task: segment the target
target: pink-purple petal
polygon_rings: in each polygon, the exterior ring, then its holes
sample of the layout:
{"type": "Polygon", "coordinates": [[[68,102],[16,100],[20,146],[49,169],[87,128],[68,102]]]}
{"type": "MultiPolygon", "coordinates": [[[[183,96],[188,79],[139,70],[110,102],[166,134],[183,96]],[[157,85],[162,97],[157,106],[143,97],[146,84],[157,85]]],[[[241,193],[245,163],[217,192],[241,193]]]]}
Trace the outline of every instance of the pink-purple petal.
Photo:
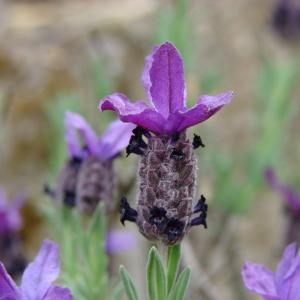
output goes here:
{"type": "Polygon", "coordinates": [[[196,105],[193,107],[185,111],[178,111],[177,116],[182,118],[182,121],[178,129],[179,132],[187,128],[202,122],[206,120],[222,108],[222,107],[230,102],[233,96],[233,92],[228,92],[224,93],[214,96],[209,96],[205,95],[200,97],[196,105]]]}
{"type": "Polygon", "coordinates": [[[83,139],[84,144],[86,145],[91,154],[96,155],[98,148],[98,138],[95,132],[82,116],[78,114],[71,112],[65,112],[66,139],[70,153],[74,155],[82,156],[81,143],[79,138],[77,134],[77,130],[79,132],[83,139]]]}
{"type": "Polygon", "coordinates": [[[69,289],[67,288],[56,286],[52,286],[48,291],[44,298],[40,300],[73,300],[73,297],[69,289]]]}
{"type": "Polygon", "coordinates": [[[144,71],[142,75],[142,81],[145,89],[148,95],[149,100],[152,102],[158,112],[166,118],[172,113],[178,110],[183,110],[185,107],[185,92],[184,69],[183,62],[181,57],[175,46],[168,42],[167,42],[159,46],[154,47],[153,51],[150,55],[146,57],[144,71]]]}
{"type": "Polygon", "coordinates": [[[281,195],[284,199],[287,205],[291,208],[296,212],[300,214],[300,196],[290,187],[281,183],[278,178],[273,168],[268,168],[265,173],[265,176],[267,181],[274,190],[281,194],[281,195]]]}
{"type": "Polygon", "coordinates": [[[3,300],[22,300],[18,288],[8,273],[7,273],[5,268],[3,264],[0,261],[0,299],[3,300]]]}
{"type": "Polygon", "coordinates": [[[144,103],[140,101],[132,103],[122,94],[116,93],[106,97],[100,102],[99,107],[100,111],[107,110],[111,110],[116,112],[119,116],[120,120],[124,122],[128,122],[132,123],[149,130],[155,133],[160,133],[162,129],[163,125],[166,121],[160,114],[153,109],[148,106],[144,103]]]}
{"type": "Polygon", "coordinates": [[[60,270],[59,250],[58,245],[51,241],[45,240],[42,245],[36,258],[29,264],[24,273],[22,278],[21,287],[22,294],[25,296],[25,299],[33,299],[38,300],[43,299],[50,287],[53,282],[58,278],[60,270]]]}
{"type": "Polygon", "coordinates": [[[272,271],[262,265],[251,263],[246,263],[243,267],[242,272],[242,276],[245,286],[251,291],[263,297],[267,300],[280,300],[277,293],[274,280],[274,275],[272,271]]]}
{"type": "Polygon", "coordinates": [[[105,131],[99,143],[99,153],[100,157],[104,160],[109,159],[113,157],[127,146],[130,138],[132,134],[132,131],[136,126],[132,124],[122,122],[118,120],[111,123],[105,131]]]}
{"type": "Polygon", "coordinates": [[[106,238],[106,252],[109,254],[119,254],[129,250],[136,245],[136,239],[134,235],[128,232],[124,231],[115,230],[110,232],[109,232],[106,238]]]}

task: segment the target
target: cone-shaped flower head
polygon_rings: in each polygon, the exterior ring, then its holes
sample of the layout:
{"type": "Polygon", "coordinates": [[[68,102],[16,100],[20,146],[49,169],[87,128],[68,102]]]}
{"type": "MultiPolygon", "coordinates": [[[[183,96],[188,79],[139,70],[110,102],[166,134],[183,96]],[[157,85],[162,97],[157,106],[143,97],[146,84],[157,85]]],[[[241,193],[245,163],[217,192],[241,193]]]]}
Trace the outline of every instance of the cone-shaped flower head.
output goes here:
{"type": "Polygon", "coordinates": [[[3,264],[0,262],[0,299],[5,300],[72,300],[73,298],[69,290],[69,289],[53,285],[52,283],[58,278],[60,270],[59,251],[58,246],[53,242],[45,240],[38,254],[31,264],[29,264],[23,275],[20,287],[17,287],[10,276],[6,271],[3,264]]]}
{"type": "Polygon", "coordinates": [[[275,273],[274,273],[263,265],[247,262],[243,267],[242,272],[242,276],[245,286],[251,291],[259,295],[266,300],[293,300],[300,299],[300,255],[298,250],[298,253],[296,243],[292,243],[286,248],[275,273]]]}
{"type": "Polygon", "coordinates": [[[286,208],[288,220],[287,224],[286,239],[287,243],[295,242],[295,241],[300,243],[300,195],[296,193],[296,191],[291,187],[282,183],[277,176],[275,172],[272,168],[268,168],[265,173],[266,180],[269,184],[282,198],[284,202],[286,208]]]}
{"type": "Polygon", "coordinates": [[[61,172],[58,181],[57,196],[61,202],[71,205],[78,204],[79,208],[84,212],[89,213],[93,212],[100,200],[106,201],[108,205],[113,205],[115,177],[113,170],[113,158],[128,145],[131,133],[134,126],[131,124],[126,124],[118,120],[111,123],[100,138],[81,115],[70,112],[65,112],[65,137],[69,152],[70,157],[66,165],[61,172]]]}
{"type": "Polygon", "coordinates": [[[19,230],[21,226],[22,221],[21,218],[20,210],[23,203],[24,198],[23,197],[19,197],[15,199],[12,203],[9,203],[6,197],[5,193],[3,189],[0,189],[0,235],[7,234],[11,232],[15,232],[19,230]]]}
{"type": "Polygon", "coordinates": [[[197,203],[193,204],[195,195],[196,175],[196,160],[192,150],[200,146],[204,146],[199,136],[195,135],[192,144],[188,139],[185,132],[186,128],[193,126],[206,120],[231,100],[233,93],[229,92],[214,96],[201,96],[194,107],[187,109],[186,104],[186,93],[183,62],[181,57],[177,50],[171,43],[167,42],[154,48],[153,52],[146,58],[144,71],[142,77],[142,82],[147,93],[150,104],[139,101],[132,103],[124,95],[116,93],[106,97],[101,101],[99,106],[100,110],[112,110],[118,113],[120,120],[136,124],[137,128],[133,130],[133,134],[127,149],[127,154],[134,153],[142,156],[139,169],[140,184],[137,210],[131,208],[127,202],[126,198],[122,198],[120,211],[122,224],[126,220],[136,222],[142,234],[150,239],[159,240],[166,244],[174,244],[180,241],[188,231],[191,226],[201,224],[206,227],[206,217],[207,207],[203,195],[197,203]],[[200,214],[193,219],[192,219],[192,214],[200,214]],[[148,143],[144,142],[144,138],[148,138],[148,143]]]}

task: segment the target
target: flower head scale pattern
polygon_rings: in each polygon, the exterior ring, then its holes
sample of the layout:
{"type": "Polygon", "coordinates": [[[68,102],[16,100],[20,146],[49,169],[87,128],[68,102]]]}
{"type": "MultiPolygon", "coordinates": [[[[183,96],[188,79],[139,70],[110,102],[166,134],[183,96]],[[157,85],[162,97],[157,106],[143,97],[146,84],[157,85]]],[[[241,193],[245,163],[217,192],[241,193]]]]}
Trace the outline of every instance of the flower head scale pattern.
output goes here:
{"type": "Polygon", "coordinates": [[[300,254],[295,243],[294,243],[287,246],[277,268],[276,272],[274,273],[263,265],[251,263],[246,263],[243,267],[242,272],[242,276],[245,286],[251,291],[259,295],[266,300],[295,300],[300,299],[300,254]]]}
{"type": "Polygon", "coordinates": [[[72,300],[73,298],[69,290],[69,289],[53,285],[52,284],[58,277],[60,269],[58,245],[50,241],[45,240],[42,245],[37,256],[27,267],[23,275],[20,287],[16,286],[12,279],[6,271],[3,265],[0,262],[0,299],[4,300],[72,300]]]}
{"type": "Polygon", "coordinates": [[[5,193],[3,189],[0,189],[0,234],[7,234],[11,232],[14,232],[20,229],[21,225],[21,219],[20,210],[23,203],[24,199],[23,197],[19,197],[15,199],[12,203],[8,203],[5,193]]]}
{"type": "Polygon", "coordinates": [[[131,103],[125,95],[118,93],[113,94],[106,97],[100,102],[99,109],[116,111],[123,122],[131,122],[158,135],[166,135],[170,136],[175,133],[182,132],[187,128],[202,122],[206,120],[223,107],[224,105],[229,103],[233,95],[233,92],[228,92],[213,96],[204,95],[199,98],[196,105],[189,109],[186,106],[186,90],[185,86],[183,61],[177,49],[171,43],[167,42],[163,44],[155,47],[150,55],[146,57],[144,71],[142,75],[142,82],[151,105],[148,105],[141,101],[131,103]]]}

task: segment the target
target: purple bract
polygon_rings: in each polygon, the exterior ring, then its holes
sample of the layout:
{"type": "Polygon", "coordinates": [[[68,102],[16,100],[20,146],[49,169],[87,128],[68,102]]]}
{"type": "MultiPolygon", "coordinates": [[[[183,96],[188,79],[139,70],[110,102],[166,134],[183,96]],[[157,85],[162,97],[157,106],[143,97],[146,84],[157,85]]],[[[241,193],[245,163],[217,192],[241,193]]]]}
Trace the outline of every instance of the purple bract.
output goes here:
{"type": "Polygon", "coordinates": [[[17,287],[13,280],[6,271],[3,265],[0,262],[0,299],[3,300],[71,300],[73,299],[69,289],[53,285],[52,284],[58,277],[60,272],[59,251],[58,245],[45,239],[38,254],[31,264],[29,264],[23,275],[20,287],[17,287]]]}
{"type": "Polygon", "coordinates": [[[155,47],[150,55],[146,57],[144,71],[142,75],[142,82],[151,105],[148,105],[141,101],[131,103],[125,95],[119,93],[115,93],[106,97],[100,102],[99,109],[117,111],[122,122],[131,122],[158,135],[170,135],[181,132],[187,128],[202,122],[206,120],[223,107],[224,105],[229,103],[233,95],[233,92],[228,92],[213,96],[204,95],[199,98],[196,105],[189,109],[186,106],[186,89],[185,85],[183,61],[177,49],[171,43],[167,42],[163,44],[155,47]]]}
{"type": "Polygon", "coordinates": [[[300,196],[289,186],[282,184],[279,180],[275,172],[272,168],[268,168],[265,173],[265,176],[267,181],[270,185],[272,187],[283,197],[288,207],[298,214],[300,214],[300,196]]]}
{"type": "Polygon", "coordinates": [[[77,157],[85,159],[89,154],[102,160],[108,160],[112,158],[127,146],[134,127],[132,124],[125,124],[118,120],[111,123],[100,139],[95,132],[82,116],[78,114],[70,112],[65,112],[65,137],[71,157],[77,157]]]}
{"type": "Polygon", "coordinates": [[[4,190],[0,189],[0,234],[5,234],[19,230],[21,226],[21,220],[20,209],[23,203],[24,198],[23,197],[19,197],[15,199],[12,203],[8,203],[4,190]]]}
{"type": "Polygon", "coordinates": [[[266,300],[295,300],[300,299],[300,256],[299,251],[297,254],[297,249],[296,242],[287,246],[277,268],[276,272],[274,273],[263,265],[251,263],[247,263],[243,266],[242,275],[245,286],[251,291],[261,296],[266,300]]]}
{"type": "Polygon", "coordinates": [[[114,230],[109,232],[106,238],[106,252],[109,254],[121,254],[133,248],[136,243],[136,239],[134,235],[129,232],[117,230],[114,230]]]}

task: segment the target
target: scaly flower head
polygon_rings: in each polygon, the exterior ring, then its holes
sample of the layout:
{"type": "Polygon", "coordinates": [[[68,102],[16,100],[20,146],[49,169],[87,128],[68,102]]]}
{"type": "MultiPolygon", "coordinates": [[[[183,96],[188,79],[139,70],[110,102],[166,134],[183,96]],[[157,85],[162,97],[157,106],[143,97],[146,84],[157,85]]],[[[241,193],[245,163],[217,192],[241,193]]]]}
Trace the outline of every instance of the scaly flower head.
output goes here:
{"type": "Polygon", "coordinates": [[[299,251],[297,252],[296,242],[287,246],[277,268],[276,272],[274,273],[263,265],[251,263],[246,263],[243,267],[242,272],[242,276],[245,286],[251,291],[259,295],[266,300],[295,300],[300,299],[300,255],[299,251]]]}
{"type": "Polygon", "coordinates": [[[202,122],[206,120],[219,110],[232,99],[233,93],[229,92],[223,93],[216,96],[201,96],[198,100],[196,105],[189,109],[186,106],[186,90],[184,76],[184,70],[182,58],[176,48],[171,43],[167,42],[163,44],[155,47],[150,55],[146,57],[144,71],[142,75],[142,82],[151,104],[148,105],[141,101],[131,103],[125,95],[118,93],[113,94],[104,98],[100,103],[99,110],[111,110],[116,111],[123,122],[131,122],[158,135],[166,135],[170,136],[183,131],[187,128],[202,122]]]}
{"type": "Polygon", "coordinates": [[[52,283],[58,278],[60,270],[59,253],[58,246],[53,242],[45,240],[38,254],[31,264],[30,263],[24,272],[20,287],[15,284],[12,279],[6,271],[3,264],[0,262],[0,300],[55,300],[57,299],[62,300],[72,300],[73,298],[69,290],[69,289],[53,285],[52,283]]]}
{"type": "Polygon", "coordinates": [[[24,198],[23,197],[19,197],[15,199],[12,203],[8,203],[5,193],[3,189],[0,189],[0,235],[7,234],[11,232],[15,232],[20,229],[21,225],[21,220],[20,209],[23,203],[24,198]]]}

